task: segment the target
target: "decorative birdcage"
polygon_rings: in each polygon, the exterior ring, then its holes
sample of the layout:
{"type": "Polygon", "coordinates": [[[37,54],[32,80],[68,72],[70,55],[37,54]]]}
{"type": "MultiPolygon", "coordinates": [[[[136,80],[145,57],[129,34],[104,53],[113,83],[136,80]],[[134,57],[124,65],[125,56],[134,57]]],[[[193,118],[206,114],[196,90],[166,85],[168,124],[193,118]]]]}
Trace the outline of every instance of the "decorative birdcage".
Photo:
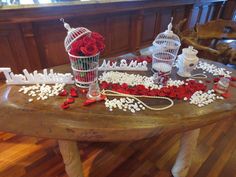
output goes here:
{"type": "Polygon", "coordinates": [[[180,39],[177,35],[173,33],[172,28],[172,22],[173,18],[171,18],[171,22],[169,23],[168,28],[165,32],[158,34],[157,36],[153,42],[154,50],[153,48],[152,63],[152,69],[154,73],[158,74],[159,77],[164,77],[168,76],[171,72],[173,64],[177,56],[181,43],[180,44],[180,39]]]}
{"type": "Polygon", "coordinates": [[[64,42],[65,48],[69,56],[70,61],[74,76],[75,82],[78,87],[87,88],[88,88],[90,84],[97,80],[98,76],[99,58],[100,53],[98,53],[92,56],[76,56],[71,54],[70,51],[72,43],[76,41],[78,39],[86,35],[90,35],[91,31],[86,28],[82,27],[75,28],[71,28],[69,24],[63,21],[65,20],[63,19],[60,20],[64,23],[64,27],[69,31],[67,31],[67,35],[64,42]]]}
{"type": "Polygon", "coordinates": [[[168,52],[174,55],[176,59],[181,43],[180,42],[180,38],[175,34],[173,33],[172,29],[172,25],[173,17],[172,17],[167,30],[157,35],[157,36],[153,42],[154,49],[154,53],[161,52],[168,52]]]}

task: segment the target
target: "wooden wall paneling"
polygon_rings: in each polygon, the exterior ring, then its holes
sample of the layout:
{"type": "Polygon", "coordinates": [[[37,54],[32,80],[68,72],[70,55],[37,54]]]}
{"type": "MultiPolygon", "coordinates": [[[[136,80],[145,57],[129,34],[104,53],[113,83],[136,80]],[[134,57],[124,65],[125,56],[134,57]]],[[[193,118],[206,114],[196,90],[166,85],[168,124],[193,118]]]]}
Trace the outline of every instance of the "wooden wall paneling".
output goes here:
{"type": "Polygon", "coordinates": [[[9,67],[11,67],[14,72],[20,72],[25,68],[31,70],[29,59],[26,52],[24,43],[22,35],[20,29],[18,25],[8,24],[10,25],[5,25],[0,27],[0,66],[9,67]]]}
{"type": "MultiPolygon", "coordinates": [[[[0,67],[11,67],[14,72],[18,72],[19,71],[17,67],[17,65],[14,61],[14,57],[12,52],[11,51],[11,45],[9,39],[9,32],[11,31],[3,31],[1,28],[0,33],[0,51],[0,67]]],[[[0,80],[4,79],[4,77],[3,73],[0,73],[0,80]]]]}
{"type": "Polygon", "coordinates": [[[130,50],[131,48],[130,44],[131,30],[131,18],[130,14],[117,14],[110,17],[111,25],[111,44],[112,42],[111,49],[111,53],[115,54],[120,53],[124,53],[130,50]]]}
{"type": "Polygon", "coordinates": [[[144,11],[142,10],[138,10],[140,11],[136,11],[132,13],[131,18],[131,29],[130,27],[131,35],[131,50],[134,51],[135,51],[140,48],[142,37],[143,28],[144,28],[143,24],[144,16],[144,11]]]}
{"type": "Polygon", "coordinates": [[[35,39],[35,36],[32,23],[22,23],[21,25],[20,23],[22,33],[24,38],[24,41],[27,53],[29,60],[30,65],[32,70],[41,69],[42,67],[40,60],[40,57],[38,49],[38,45],[35,39]]]}
{"type": "MultiPolygon", "coordinates": [[[[187,19],[187,22],[183,25],[183,29],[187,29],[189,27],[190,17],[192,15],[193,5],[192,4],[188,5],[187,5],[183,8],[185,8],[184,11],[184,17],[180,20],[187,19]]],[[[177,24],[179,22],[178,20],[177,24]]]]}
{"type": "Polygon", "coordinates": [[[111,21],[109,17],[106,17],[105,20],[105,36],[106,44],[105,44],[106,46],[104,55],[106,56],[110,56],[108,55],[111,54],[111,44],[112,46],[111,39],[111,32],[110,27],[111,21]]]}
{"type": "Polygon", "coordinates": [[[153,37],[155,37],[160,33],[161,25],[161,16],[160,11],[158,8],[156,12],[155,27],[155,36],[153,37]]]}
{"type": "Polygon", "coordinates": [[[160,11],[160,15],[161,19],[160,24],[161,22],[160,31],[161,32],[162,32],[166,30],[168,25],[169,24],[173,13],[172,14],[173,7],[168,7],[170,8],[162,8],[160,11]]]}
{"type": "Polygon", "coordinates": [[[199,20],[199,24],[205,24],[203,23],[207,22],[207,18],[208,12],[210,8],[209,9],[209,4],[204,4],[206,5],[201,6],[201,10],[202,8],[201,13],[199,20]]]}
{"type": "Polygon", "coordinates": [[[234,0],[228,0],[226,3],[222,16],[224,19],[228,19],[231,20],[234,14],[235,12],[236,14],[236,1],[234,0]]]}
{"type": "Polygon", "coordinates": [[[222,3],[214,3],[214,11],[212,16],[212,20],[214,20],[218,18],[220,11],[222,3]]]}
{"type": "Polygon", "coordinates": [[[198,21],[199,14],[200,12],[200,8],[197,6],[193,6],[193,7],[190,14],[188,19],[188,23],[187,27],[189,28],[193,28],[198,21]]]}
{"type": "Polygon", "coordinates": [[[38,44],[38,48],[42,66],[43,68],[55,66],[67,63],[69,63],[69,61],[66,51],[65,53],[64,43],[64,39],[66,35],[66,30],[61,22],[57,19],[57,20],[48,21],[35,23],[34,27],[35,29],[35,37],[36,41],[38,44]]]}
{"type": "Polygon", "coordinates": [[[143,28],[141,35],[141,42],[143,46],[148,44],[152,43],[152,42],[156,36],[157,35],[156,30],[156,24],[157,14],[156,9],[151,9],[153,10],[147,10],[144,12],[143,19],[143,23],[142,30],[143,28]]]}
{"type": "Polygon", "coordinates": [[[207,17],[207,22],[211,21],[213,16],[215,6],[211,4],[209,7],[209,9],[207,17]]]}
{"type": "Polygon", "coordinates": [[[184,18],[188,18],[188,15],[190,14],[186,14],[186,6],[182,6],[178,7],[174,7],[173,12],[172,10],[173,21],[173,25],[180,23],[178,22],[180,21],[184,19],[184,18]]]}

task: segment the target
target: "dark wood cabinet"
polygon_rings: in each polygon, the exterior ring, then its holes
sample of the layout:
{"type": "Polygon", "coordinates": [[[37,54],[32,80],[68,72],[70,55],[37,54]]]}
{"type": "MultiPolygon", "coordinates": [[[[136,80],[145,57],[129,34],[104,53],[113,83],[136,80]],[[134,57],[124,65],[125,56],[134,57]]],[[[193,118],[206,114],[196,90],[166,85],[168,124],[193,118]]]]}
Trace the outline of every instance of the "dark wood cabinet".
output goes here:
{"type": "MultiPolygon", "coordinates": [[[[150,45],[158,33],[166,29],[171,17],[174,16],[174,24],[185,18],[189,18],[186,27],[192,27],[197,23],[202,23],[217,18],[220,8],[221,10],[225,1],[221,0],[207,0],[203,1],[197,0],[182,0],[176,1],[172,0],[138,1],[131,1],[96,4],[44,7],[40,7],[20,9],[4,9],[0,10],[0,67],[11,67],[15,72],[19,72],[25,68],[31,70],[54,66],[62,64],[69,63],[68,57],[64,47],[64,39],[66,35],[66,30],[58,19],[63,18],[73,27],[84,26],[91,30],[100,32],[106,39],[106,50],[102,57],[113,56],[123,53],[131,52],[148,45],[150,45]]],[[[224,17],[224,8],[222,14],[224,17]]]]}

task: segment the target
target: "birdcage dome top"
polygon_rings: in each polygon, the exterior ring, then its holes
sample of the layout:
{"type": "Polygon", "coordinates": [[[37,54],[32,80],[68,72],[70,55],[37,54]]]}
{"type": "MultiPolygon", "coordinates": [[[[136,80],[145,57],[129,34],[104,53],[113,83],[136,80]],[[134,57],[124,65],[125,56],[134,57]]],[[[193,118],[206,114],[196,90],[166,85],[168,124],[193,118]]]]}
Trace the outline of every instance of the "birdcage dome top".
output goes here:
{"type": "Polygon", "coordinates": [[[76,41],[78,39],[85,35],[91,34],[91,31],[86,28],[83,27],[71,28],[69,24],[63,21],[65,20],[63,19],[60,20],[64,23],[64,26],[67,30],[67,35],[64,41],[65,50],[68,52],[71,48],[72,43],[76,41]]]}
{"type": "Polygon", "coordinates": [[[181,44],[180,42],[180,38],[172,31],[172,22],[173,18],[172,18],[167,30],[157,35],[157,36],[153,42],[153,45],[156,47],[160,48],[164,48],[169,47],[167,48],[172,49],[179,48],[181,44]]]}

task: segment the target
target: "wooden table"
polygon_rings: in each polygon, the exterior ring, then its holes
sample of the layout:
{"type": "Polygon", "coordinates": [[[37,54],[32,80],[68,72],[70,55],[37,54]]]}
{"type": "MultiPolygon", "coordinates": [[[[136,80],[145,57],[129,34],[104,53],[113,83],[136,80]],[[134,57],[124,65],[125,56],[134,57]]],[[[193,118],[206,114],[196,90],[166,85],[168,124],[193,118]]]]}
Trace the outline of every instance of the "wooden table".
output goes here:
{"type": "MultiPolygon", "coordinates": [[[[223,119],[231,118],[236,116],[236,88],[230,88],[232,98],[225,100],[219,100],[205,107],[199,108],[186,102],[176,102],[172,108],[164,111],[151,111],[147,110],[142,112],[132,113],[115,110],[111,113],[105,108],[104,103],[97,103],[87,107],[83,107],[84,96],[80,96],[69,110],[60,110],[59,105],[65,101],[65,98],[59,97],[51,98],[46,101],[36,101],[32,103],[28,103],[28,96],[18,93],[19,86],[10,86],[2,85],[0,88],[0,131],[12,132],[17,134],[56,139],[58,140],[60,149],[65,165],[67,174],[71,177],[83,177],[79,152],[76,141],[94,141],[101,142],[124,141],[133,141],[160,135],[161,134],[173,134],[178,132],[182,132],[180,150],[173,168],[172,173],[174,177],[185,177],[191,164],[191,158],[195,147],[197,143],[200,127],[211,124],[223,119]]],[[[70,71],[70,67],[65,65],[55,68],[62,72],[66,72],[70,71]]],[[[234,77],[236,73],[233,70],[234,77]]]]}

